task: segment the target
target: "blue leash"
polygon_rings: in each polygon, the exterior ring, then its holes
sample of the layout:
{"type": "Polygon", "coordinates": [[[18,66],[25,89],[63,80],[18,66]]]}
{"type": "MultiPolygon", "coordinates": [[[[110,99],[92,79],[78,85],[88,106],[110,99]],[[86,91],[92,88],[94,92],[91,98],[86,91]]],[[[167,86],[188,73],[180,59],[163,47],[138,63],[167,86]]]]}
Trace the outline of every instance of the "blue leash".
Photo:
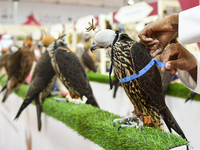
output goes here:
{"type": "Polygon", "coordinates": [[[141,76],[147,72],[154,64],[154,63],[159,66],[163,68],[165,68],[165,64],[167,64],[159,61],[157,61],[152,59],[144,68],[140,70],[138,74],[134,74],[130,76],[120,79],[119,78],[120,82],[125,83],[123,82],[128,82],[137,78],[141,76]]]}

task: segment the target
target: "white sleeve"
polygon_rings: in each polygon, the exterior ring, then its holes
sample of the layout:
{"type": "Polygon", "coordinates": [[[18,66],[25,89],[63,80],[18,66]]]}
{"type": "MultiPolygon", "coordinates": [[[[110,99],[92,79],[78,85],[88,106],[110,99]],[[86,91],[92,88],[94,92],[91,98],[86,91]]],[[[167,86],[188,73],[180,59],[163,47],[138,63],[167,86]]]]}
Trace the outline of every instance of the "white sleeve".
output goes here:
{"type": "Polygon", "coordinates": [[[181,70],[178,69],[178,74],[181,81],[184,85],[192,91],[193,91],[200,94],[200,71],[199,73],[200,67],[200,60],[197,59],[197,83],[194,81],[187,71],[181,70]]]}
{"type": "Polygon", "coordinates": [[[200,42],[200,6],[197,6],[190,9],[188,9],[179,13],[179,18],[178,33],[179,39],[182,44],[189,44],[193,43],[200,42]]]}

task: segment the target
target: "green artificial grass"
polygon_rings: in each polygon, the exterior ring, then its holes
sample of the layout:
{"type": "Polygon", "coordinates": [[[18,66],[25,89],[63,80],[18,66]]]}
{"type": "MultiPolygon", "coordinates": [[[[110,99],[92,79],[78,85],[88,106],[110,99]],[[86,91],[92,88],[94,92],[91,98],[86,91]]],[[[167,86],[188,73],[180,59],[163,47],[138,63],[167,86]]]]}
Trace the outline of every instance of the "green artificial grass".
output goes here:
{"type": "Polygon", "coordinates": [[[145,150],[143,149],[153,150],[158,149],[163,150],[167,149],[181,145],[185,145],[188,143],[180,137],[173,134],[171,134],[158,130],[159,129],[144,127],[143,129],[129,128],[120,129],[118,132],[117,128],[121,125],[119,123],[115,128],[113,125],[113,120],[120,117],[117,115],[115,115],[108,112],[92,106],[84,104],[80,104],[78,105],[70,103],[59,101],[55,101],[51,96],[44,101],[43,106],[43,111],[48,115],[61,121],[71,128],[78,132],[81,135],[99,145],[107,150],[114,150],[118,149],[129,150],[127,149],[135,150],[133,149],[140,150],[138,149],[145,150]]]}
{"type": "MultiPolygon", "coordinates": [[[[92,72],[88,72],[87,75],[90,81],[92,81],[100,83],[104,83],[109,84],[109,76],[107,75],[105,75],[97,73],[92,72]]],[[[111,77],[112,81],[114,77],[112,75],[111,77]]]]}
{"type": "MultiPolygon", "coordinates": [[[[151,150],[164,150],[183,145],[188,145],[187,141],[182,139],[181,137],[174,134],[168,133],[154,128],[150,128],[145,126],[143,129],[129,128],[124,128],[119,130],[119,132],[117,128],[121,125],[118,123],[115,128],[113,125],[113,120],[120,117],[120,116],[113,114],[90,105],[84,104],[74,104],[62,101],[53,100],[53,97],[46,98],[43,103],[43,112],[49,116],[62,122],[77,132],[77,133],[90,140],[107,150],[151,150]]],[[[28,89],[28,85],[21,85],[18,89],[14,91],[18,96],[24,98],[28,89]]],[[[0,77],[0,82],[1,86],[5,85],[7,77],[0,77]]]]}
{"type": "MultiPolygon", "coordinates": [[[[171,83],[168,90],[167,95],[173,96],[175,97],[179,97],[185,99],[186,99],[188,95],[191,91],[187,88],[181,83],[171,83]]],[[[200,96],[198,93],[194,98],[195,101],[200,101],[200,96]]]]}

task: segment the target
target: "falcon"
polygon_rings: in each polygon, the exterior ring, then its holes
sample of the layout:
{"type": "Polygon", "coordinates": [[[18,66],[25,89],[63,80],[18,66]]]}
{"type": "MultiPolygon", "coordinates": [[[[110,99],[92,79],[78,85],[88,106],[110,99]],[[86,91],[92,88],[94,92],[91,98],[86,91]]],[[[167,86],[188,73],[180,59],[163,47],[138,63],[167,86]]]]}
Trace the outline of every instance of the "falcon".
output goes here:
{"type": "Polygon", "coordinates": [[[51,62],[55,72],[56,72],[59,78],[64,85],[68,90],[72,98],[78,97],[82,98],[83,96],[87,97],[87,99],[86,104],[90,104],[93,106],[99,107],[99,106],[93,94],[93,92],[89,82],[87,75],[83,66],[79,60],[75,53],[74,53],[68,48],[66,43],[60,38],[50,45],[47,49],[51,58],[51,62]]]}
{"type": "Polygon", "coordinates": [[[7,73],[9,69],[9,65],[14,54],[15,53],[7,52],[5,53],[3,53],[0,57],[0,65],[1,75],[3,75],[7,74],[7,73]],[[2,70],[5,69],[5,71],[2,70]]]}
{"type": "MultiPolygon", "coordinates": [[[[20,115],[25,108],[34,100],[36,105],[37,117],[38,127],[38,131],[41,131],[42,124],[41,121],[42,103],[45,98],[48,97],[54,84],[57,77],[57,76],[51,64],[51,59],[47,51],[45,51],[41,56],[38,61],[35,67],[31,81],[29,87],[28,91],[24,100],[18,111],[17,115],[16,115],[15,119],[19,118],[20,115]]],[[[46,38],[45,36],[40,44],[39,42],[40,46],[42,44],[46,47],[48,47],[52,42],[56,40],[53,36],[46,36],[46,38]]]]}
{"type": "Polygon", "coordinates": [[[8,73],[8,79],[5,86],[2,88],[1,92],[5,90],[6,88],[6,92],[3,98],[2,102],[5,102],[7,98],[14,88],[16,88],[18,84],[24,82],[24,81],[30,72],[32,68],[32,66],[34,59],[34,54],[33,49],[32,49],[28,47],[22,47],[13,55],[10,63],[8,67],[9,67],[8,70],[7,75],[8,73]]]}
{"type": "Polygon", "coordinates": [[[168,128],[171,133],[173,128],[182,138],[186,139],[186,138],[182,130],[178,124],[170,111],[166,105],[165,100],[160,74],[157,67],[154,62],[149,52],[142,43],[137,42],[133,40],[126,34],[122,33],[119,35],[117,31],[116,33],[112,30],[105,29],[99,31],[90,23],[91,27],[85,29],[88,31],[92,29],[97,32],[94,37],[94,41],[91,45],[90,49],[93,51],[98,48],[105,48],[111,60],[111,67],[110,74],[112,70],[113,65],[115,73],[120,81],[124,81],[121,83],[128,97],[133,105],[138,114],[142,114],[151,117],[152,122],[154,127],[161,129],[161,115],[168,128]],[[138,78],[130,80],[125,81],[129,76],[134,75],[138,78]],[[151,64],[151,67],[147,69],[147,65],[151,64]],[[141,74],[140,76],[141,70],[144,71],[142,76],[141,74]]]}
{"type": "Polygon", "coordinates": [[[88,51],[85,49],[83,44],[77,44],[77,55],[83,65],[85,69],[85,70],[94,71],[92,72],[97,72],[97,67],[96,69],[95,63],[93,59],[90,55],[88,51]]]}

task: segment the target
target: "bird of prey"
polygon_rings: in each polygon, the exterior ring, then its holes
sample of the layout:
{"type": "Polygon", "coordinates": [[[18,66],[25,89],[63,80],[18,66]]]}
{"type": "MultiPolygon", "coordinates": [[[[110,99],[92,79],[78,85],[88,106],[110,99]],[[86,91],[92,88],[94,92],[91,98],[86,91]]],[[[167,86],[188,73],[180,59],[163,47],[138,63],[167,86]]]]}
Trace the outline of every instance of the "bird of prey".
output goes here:
{"type": "Polygon", "coordinates": [[[148,62],[154,62],[149,52],[142,43],[137,42],[133,40],[126,34],[122,33],[118,36],[117,31],[116,33],[112,30],[105,29],[103,30],[97,31],[91,23],[91,26],[86,30],[88,31],[92,29],[98,32],[94,36],[94,41],[91,46],[91,52],[98,48],[105,48],[111,60],[111,64],[113,65],[115,73],[119,79],[123,79],[132,75],[139,75],[139,74],[143,68],[144,72],[146,68],[146,73],[132,80],[125,82],[121,83],[127,95],[134,106],[138,114],[143,114],[151,117],[152,122],[155,128],[161,128],[161,115],[168,128],[170,132],[174,129],[178,134],[182,136],[182,138],[186,139],[185,135],[168,108],[165,102],[165,100],[160,74],[157,67],[155,63],[151,63],[152,66],[147,70],[147,64],[151,64],[148,62]]]}
{"type": "Polygon", "coordinates": [[[8,74],[8,79],[5,86],[2,88],[1,92],[5,90],[6,88],[6,92],[2,101],[3,102],[5,102],[6,98],[7,98],[14,88],[16,88],[18,84],[23,82],[26,78],[30,72],[31,70],[34,59],[34,54],[33,50],[28,47],[22,47],[15,53],[14,54],[12,57],[7,74],[8,74]]]}
{"type": "Polygon", "coordinates": [[[11,46],[10,45],[9,51],[5,53],[3,53],[0,57],[0,70],[2,71],[4,68],[6,72],[2,72],[4,73],[1,72],[1,75],[3,75],[7,74],[8,70],[9,70],[9,66],[12,58],[13,58],[13,56],[18,49],[17,47],[11,46]]]}
{"type": "Polygon", "coordinates": [[[69,50],[66,43],[60,38],[49,46],[47,49],[51,58],[51,62],[53,67],[59,78],[64,85],[68,90],[72,98],[76,96],[81,97],[81,99],[84,95],[88,99],[85,104],[92,104],[90,105],[95,106],[99,107],[99,106],[93,94],[93,92],[88,79],[87,75],[83,66],[76,55],[76,54],[69,50]]]}
{"type": "Polygon", "coordinates": [[[9,69],[9,67],[8,67],[11,61],[12,56],[13,54],[9,52],[7,52],[3,54],[0,56],[0,70],[2,71],[4,68],[6,72],[1,73],[1,75],[4,75],[4,73],[8,74],[7,73],[9,69]]]}
{"type": "MultiPolygon", "coordinates": [[[[34,100],[35,100],[37,114],[38,130],[39,131],[40,131],[42,126],[41,119],[42,105],[42,101],[49,95],[57,77],[57,76],[51,64],[51,59],[47,51],[45,51],[40,58],[37,63],[35,67],[31,81],[29,87],[28,91],[24,100],[18,111],[17,115],[16,115],[15,119],[17,119],[25,108],[34,100]]],[[[55,41],[54,37],[50,36],[47,36],[43,38],[42,43],[44,45],[47,47],[54,41],[55,41]]]]}
{"type": "Polygon", "coordinates": [[[90,72],[90,70],[94,72],[98,71],[97,70],[96,65],[95,67],[95,63],[94,61],[87,50],[85,49],[83,44],[77,44],[77,55],[83,65],[85,69],[85,70],[89,70],[90,72]]]}
{"type": "MultiPolygon", "coordinates": [[[[159,66],[157,66],[161,76],[161,78],[164,94],[166,95],[170,84],[175,75],[176,74],[171,74],[169,70],[168,72],[167,70],[164,72],[161,71],[161,67],[159,66]]],[[[114,85],[113,98],[117,97],[116,96],[117,91],[120,84],[120,82],[116,75],[117,74],[114,74],[113,85],[114,85]]],[[[191,92],[191,95],[188,96],[188,99],[186,99],[186,103],[189,99],[193,99],[195,95],[191,92]]],[[[154,59],[154,60],[161,61],[160,56],[161,55],[157,55],[154,59]]]]}

